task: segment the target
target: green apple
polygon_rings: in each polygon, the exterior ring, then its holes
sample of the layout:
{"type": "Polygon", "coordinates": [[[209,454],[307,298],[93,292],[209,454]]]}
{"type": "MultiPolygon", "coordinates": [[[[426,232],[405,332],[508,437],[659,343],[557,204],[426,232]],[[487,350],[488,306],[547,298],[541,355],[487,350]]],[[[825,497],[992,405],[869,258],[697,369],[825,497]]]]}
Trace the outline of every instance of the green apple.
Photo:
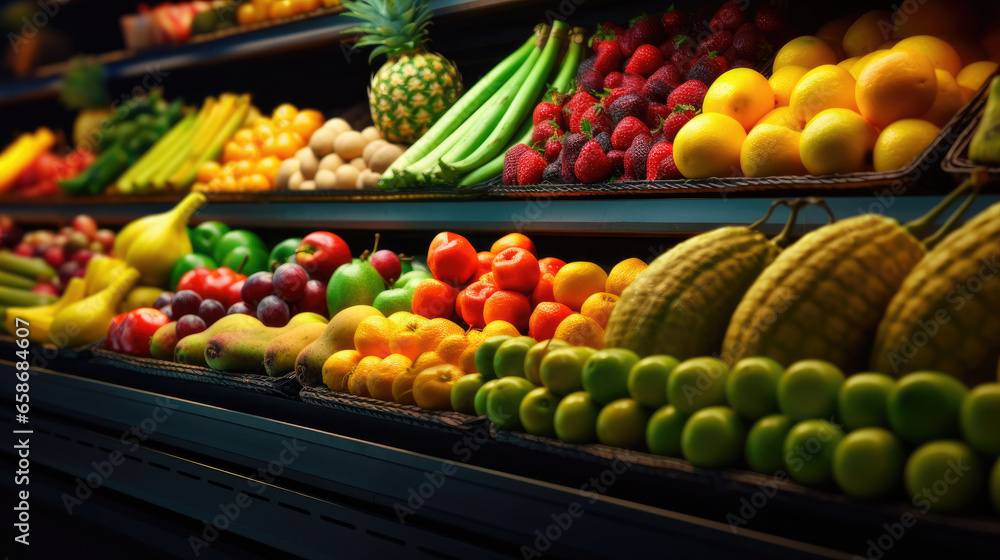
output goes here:
{"type": "Polygon", "coordinates": [[[772,414],[759,419],[749,430],[746,441],[745,458],[750,469],[756,472],[772,475],[783,469],[783,448],[785,440],[792,426],[790,419],[784,414],[772,414]]]}
{"type": "Polygon", "coordinates": [[[998,459],[994,465],[992,471],[989,484],[990,488],[989,491],[994,508],[999,515],[1000,513],[1000,459],[998,459]]]}
{"type": "Polygon", "coordinates": [[[700,409],[712,406],[720,406],[725,405],[725,386],[730,369],[719,359],[707,357],[700,357],[686,360],[682,362],[670,373],[667,384],[667,401],[686,414],[691,414],[700,409]]]}
{"type": "Polygon", "coordinates": [[[708,468],[721,468],[733,465],[741,457],[745,431],[739,416],[733,409],[723,406],[710,406],[696,411],[687,421],[682,432],[681,445],[684,458],[697,467],[708,468]]]}
{"type": "Polygon", "coordinates": [[[498,429],[507,430],[523,430],[520,420],[519,411],[521,402],[529,392],[536,387],[524,377],[505,377],[498,380],[488,394],[486,402],[486,412],[489,419],[498,429]]]}
{"type": "Polygon", "coordinates": [[[602,408],[598,415],[596,425],[596,433],[598,441],[602,444],[610,446],[633,450],[644,450],[646,426],[649,420],[649,415],[643,407],[636,399],[623,398],[614,401],[602,408]]]}
{"type": "Polygon", "coordinates": [[[376,269],[366,260],[354,258],[351,263],[345,264],[336,269],[327,287],[327,304],[331,316],[346,308],[358,305],[372,305],[377,295],[384,290],[384,281],[376,269]]]}
{"type": "Polygon", "coordinates": [[[596,424],[599,411],[599,406],[587,391],[578,391],[567,395],[557,405],[554,417],[554,426],[557,438],[563,442],[580,444],[593,442],[596,438],[596,424]]]}
{"type": "Polygon", "coordinates": [[[666,385],[670,374],[679,363],[677,359],[671,356],[663,355],[654,355],[642,359],[633,366],[629,372],[627,380],[627,388],[630,396],[644,406],[650,409],[658,409],[667,403],[666,385]]]}
{"type": "Polygon", "coordinates": [[[509,377],[525,377],[524,365],[526,356],[528,352],[537,342],[532,338],[527,336],[521,336],[510,339],[504,342],[498,347],[494,356],[493,369],[498,378],[509,377]]]}
{"type": "MultiPolygon", "coordinates": [[[[433,279],[433,276],[430,272],[421,270],[413,270],[407,273],[404,269],[404,272],[393,285],[393,288],[401,288],[414,287],[425,279],[433,279]]],[[[406,261],[402,261],[402,265],[406,266],[406,261]]]]}
{"type": "Polygon", "coordinates": [[[869,427],[888,428],[887,407],[888,397],[896,383],[894,379],[886,375],[878,373],[859,373],[847,378],[841,387],[838,397],[838,417],[848,431],[869,427]]]}
{"type": "Polygon", "coordinates": [[[753,357],[740,360],[732,368],[726,382],[726,397],[729,404],[738,414],[749,420],[755,420],[770,414],[778,412],[777,396],[777,385],[784,372],[784,368],[775,360],[764,357],[753,357]]]}
{"type": "Polygon", "coordinates": [[[386,317],[394,313],[403,311],[412,312],[412,304],[413,292],[405,288],[396,288],[385,290],[377,294],[371,306],[379,310],[386,317]]]}
{"type": "Polygon", "coordinates": [[[494,386],[496,385],[497,379],[493,379],[485,382],[477,391],[474,398],[474,411],[477,416],[482,416],[487,414],[486,404],[489,394],[494,386]]]}
{"type": "Polygon", "coordinates": [[[482,342],[478,348],[474,356],[474,362],[477,370],[483,375],[485,379],[493,379],[497,378],[493,365],[496,352],[500,345],[514,337],[507,335],[498,335],[490,338],[482,342]]]}
{"type": "Polygon", "coordinates": [[[974,388],[964,399],[961,406],[960,423],[963,436],[966,442],[972,447],[978,451],[992,457],[1000,456],[1000,383],[985,383],[974,388]]]}
{"type": "Polygon", "coordinates": [[[785,468],[790,478],[798,483],[811,486],[819,486],[829,482],[831,473],[834,451],[844,436],[839,427],[825,420],[819,419],[809,419],[795,424],[788,433],[783,446],[785,468]]]}
{"type": "Polygon", "coordinates": [[[582,376],[583,367],[586,361],[597,351],[591,348],[582,346],[553,350],[544,357],[540,366],[540,376],[542,384],[558,395],[566,395],[583,389],[582,376]]]}
{"type": "Polygon", "coordinates": [[[519,409],[519,419],[526,432],[533,435],[555,437],[554,418],[556,409],[560,401],[560,397],[544,387],[536,387],[527,394],[521,402],[519,409]]]}
{"type": "Polygon", "coordinates": [[[934,440],[950,438],[958,434],[960,409],[968,390],[965,384],[950,375],[933,372],[917,372],[905,376],[898,381],[888,397],[888,418],[892,431],[908,442],[918,444],[934,440]]]}
{"type": "Polygon", "coordinates": [[[563,341],[553,339],[536,343],[528,352],[525,357],[524,364],[525,377],[534,384],[541,385],[540,368],[543,358],[550,352],[562,348],[569,348],[572,346],[563,341]]]}
{"type": "Polygon", "coordinates": [[[485,381],[482,375],[477,373],[470,373],[459,378],[453,385],[450,398],[453,410],[460,412],[471,414],[475,412],[475,398],[480,388],[484,385],[485,381]]]}
{"type": "Polygon", "coordinates": [[[817,418],[831,418],[835,412],[839,390],[844,381],[844,373],[834,365],[820,360],[802,360],[789,367],[779,381],[777,388],[777,399],[780,410],[794,422],[817,418]]]}
{"type": "Polygon", "coordinates": [[[903,469],[903,447],[898,438],[886,429],[875,427],[870,427],[852,431],[844,437],[834,451],[832,470],[834,480],[840,489],[847,495],[855,498],[870,499],[886,496],[898,489],[903,469]]]}
{"type": "Polygon", "coordinates": [[[641,358],[631,350],[620,348],[614,348],[597,351],[589,357],[583,367],[582,380],[584,389],[591,394],[595,401],[601,404],[607,404],[618,399],[629,397],[627,381],[630,370],[641,358]]]}
{"type": "Polygon", "coordinates": [[[682,456],[681,439],[683,428],[690,415],[679,412],[673,405],[666,405],[654,412],[647,423],[646,432],[646,442],[648,450],[652,453],[678,458],[682,456]]]}
{"type": "Polygon", "coordinates": [[[913,497],[913,505],[918,508],[944,512],[953,512],[965,509],[975,503],[982,492],[985,479],[985,473],[978,457],[974,451],[965,444],[956,440],[940,440],[924,444],[911,454],[905,465],[904,478],[907,494],[913,497]]]}

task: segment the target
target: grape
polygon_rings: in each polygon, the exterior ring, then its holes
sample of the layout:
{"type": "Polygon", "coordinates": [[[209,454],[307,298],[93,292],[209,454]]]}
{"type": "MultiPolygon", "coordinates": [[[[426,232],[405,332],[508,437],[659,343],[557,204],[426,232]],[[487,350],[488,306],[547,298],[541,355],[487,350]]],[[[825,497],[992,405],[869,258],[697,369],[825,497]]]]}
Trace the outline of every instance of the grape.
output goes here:
{"type": "Polygon", "coordinates": [[[190,314],[197,314],[199,307],[202,302],[202,297],[192,290],[181,290],[174,295],[170,303],[176,315],[180,317],[190,314]]]}
{"type": "Polygon", "coordinates": [[[210,326],[226,315],[226,309],[222,303],[213,299],[207,299],[202,301],[198,310],[198,315],[210,326]]]}
{"type": "Polygon", "coordinates": [[[300,265],[293,263],[287,263],[279,266],[273,274],[273,282],[274,294],[283,300],[289,303],[295,302],[303,297],[308,279],[306,272],[300,265]]]}
{"type": "Polygon", "coordinates": [[[171,305],[167,304],[167,305],[157,308],[172,321],[174,320],[174,317],[171,305]]]}
{"type": "Polygon", "coordinates": [[[155,308],[160,309],[165,306],[170,304],[174,293],[175,292],[165,291],[160,294],[156,300],[153,306],[155,308]]]}
{"type": "Polygon", "coordinates": [[[328,307],[326,297],[327,288],[326,284],[317,280],[309,280],[306,284],[303,297],[295,304],[300,312],[311,312],[326,316],[328,312],[328,307]]]}
{"type": "Polygon", "coordinates": [[[288,304],[275,295],[270,295],[261,300],[257,308],[257,317],[265,326],[272,327],[280,327],[284,326],[288,323],[290,316],[290,310],[288,304]]]}
{"type": "Polygon", "coordinates": [[[239,301],[230,306],[227,312],[227,315],[239,314],[243,314],[252,316],[256,317],[255,309],[249,306],[243,301],[239,301]]]}
{"type": "Polygon", "coordinates": [[[207,328],[205,321],[197,315],[192,314],[188,314],[181,317],[177,322],[176,331],[178,339],[181,339],[190,335],[202,332],[207,328]]]}
{"type": "Polygon", "coordinates": [[[241,295],[244,301],[251,307],[256,306],[266,297],[273,294],[273,274],[269,272],[257,272],[249,277],[245,282],[241,291],[241,295]]]}
{"type": "Polygon", "coordinates": [[[59,266],[58,271],[58,275],[65,285],[68,283],[69,279],[73,278],[81,268],[79,263],[71,260],[66,262],[59,266]]]}

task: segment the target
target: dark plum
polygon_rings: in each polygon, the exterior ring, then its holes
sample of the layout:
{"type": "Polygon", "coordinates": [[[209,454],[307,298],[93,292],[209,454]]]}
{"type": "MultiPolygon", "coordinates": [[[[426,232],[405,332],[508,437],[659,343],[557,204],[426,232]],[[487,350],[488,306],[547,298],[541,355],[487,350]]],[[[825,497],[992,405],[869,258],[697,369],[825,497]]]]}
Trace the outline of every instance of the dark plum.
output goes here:
{"type": "Polygon", "coordinates": [[[202,302],[202,297],[192,290],[181,290],[176,293],[171,300],[170,304],[176,316],[181,317],[191,314],[197,314],[199,307],[202,302]]]}

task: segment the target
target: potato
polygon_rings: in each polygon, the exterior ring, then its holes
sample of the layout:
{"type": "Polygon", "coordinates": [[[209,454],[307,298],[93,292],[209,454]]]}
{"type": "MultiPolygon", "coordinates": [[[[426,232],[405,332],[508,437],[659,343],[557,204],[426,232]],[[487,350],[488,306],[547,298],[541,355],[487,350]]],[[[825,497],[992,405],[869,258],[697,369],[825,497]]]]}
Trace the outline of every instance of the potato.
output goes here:
{"type": "Polygon", "coordinates": [[[300,171],[295,171],[291,176],[288,182],[288,186],[289,190],[301,190],[301,186],[305,179],[300,171]]]}
{"type": "Polygon", "coordinates": [[[353,131],[341,133],[334,142],[334,152],[338,155],[345,161],[349,161],[362,155],[367,142],[359,132],[353,131]]]}
{"type": "Polygon", "coordinates": [[[391,144],[380,149],[374,154],[369,163],[370,170],[380,174],[385,172],[405,150],[401,147],[395,144],[391,144]]]}
{"type": "Polygon", "coordinates": [[[337,188],[337,177],[335,171],[328,169],[320,169],[316,175],[314,181],[318,190],[325,190],[337,188]]]}
{"type": "Polygon", "coordinates": [[[370,142],[366,145],[362,155],[366,165],[370,164],[370,160],[374,155],[381,147],[389,144],[386,140],[382,139],[377,139],[370,142]]]}
{"type": "Polygon", "coordinates": [[[381,175],[370,170],[367,169],[360,172],[357,182],[356,188],[360,190],[376,190],[378,187],[378,181],[381,177],[381,175]]]}
{"type": "Polygon", "coordinates": [[[319,169],[325,169],[334,172],[340,167],[345,164],[344,160],[340,156],[331,153],[320,160],[319,169]]]}
{"type": "Polygon", "coordinates": [[[360,171],[361,171],[369,168],[363,158],[359,157],[351,160],[349,164],[355,167],[360,171]]]}
{"type": "Polygon", "coordinates": [[[309,146],[312,150],[317,158],[321,158],[333,152],[333,148],[334,142],[339,133],[331,128],[324,128],[315,131],[309,141],[309,146]]]}
{"type": "Polygon", "coordinates": [[[364,138],[370,142],[382,138],[380,132],[373,126],[369,126],[362,130],[361,133],[364,138]]]}
{"type": "Polygon", "coordinates": [[[360,172],[357,168],[350,165],[344,165],[336,170],[337,186],[338,189],[355,189],[358,177],[360,172]]]}
{"type": "Polygon", "coordinates": [[[306,180],[311,180],[314,178],[318,168],[319,162],[310,147],[305,147],[296,152],[295,158],[300,162],[299,170],[303,175],[306,180]]]}
{"type": "Polygon", "coordinates": [[[338,134],[353,130],[352,129],[351,125],[345,120],[341,118],[334,118],[329,120],[325,123],[322,128],[326,128],[330,129],[334,131],[338,134]]]}
{"type": "Polygon", "coordinates": [[[307,181],[303,181],[300,186],[299,191],[316,191],[316,183],[311,180],[307,181]]]}
{"type": "Polygon", "coordinates": [[[276,174],[274,182],[276,189],[288,189],[290,176],[299,171],[300,163],[297,158],[290,158],[282,162],[276,174]]]}

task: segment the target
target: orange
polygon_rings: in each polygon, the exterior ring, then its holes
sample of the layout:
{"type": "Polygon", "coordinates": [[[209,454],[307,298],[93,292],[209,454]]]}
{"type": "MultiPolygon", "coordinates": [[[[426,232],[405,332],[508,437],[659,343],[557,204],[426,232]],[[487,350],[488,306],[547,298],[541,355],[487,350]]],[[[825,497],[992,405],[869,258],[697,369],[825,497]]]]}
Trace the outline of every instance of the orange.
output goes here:
{"type": "Polygon", "coordinates": [[[437,318],[425,322],[418,328],[416,333],[420,341],[420,346],[424,352],[434,351],[444,339],[454,335],[460,335],[464,333],[464,329],[455,323],[449,320],[441,318],[437,318]]]}
{"type": "Polygon", "coordinates": [[[540,275],[540,269],[536,258],[527,250],[517,247],[512,247],[503,250],[497,254],[492,263],[492,271],[495,283],[499,289],[519,292],[525,294],[530,294],[537,283],[540,275]]]}
{"type": "Polygon", "coordinates": [[[496,286],[496,283],[492,271],[480,277],[479,281],[491,285],[496,286]]]}
{"type": "Polygon", "coordinates": [[[942,39],[927,35],[917,35],[900,40],[891,50],[913,50],[926,56],[934,68],[944,70],[954,77],[962,70],[962,62],[958,51],[950,44],[942,39]]]}
{"type": "Polygon", "coordinates": [[[367,383],[368,391],[372,397],[380,400],[392,402],[394,400],[392,389],[395,378],[406,371],[413,363],[408,357],[397,354],[392,354],[384,359],[368,376],[367,383]]]}
{"type": "Polygon", "coordinates": [[[497,240],[493,245],[490,252],[497,254],[508,248],[515,247],[525,249],[537,258],[537,251],[535,245],[531,239],[524,235],[519,233],[511,233],[497,240]]]}
{"type": "Polygon", "coordinates": [[[226,163],[243,159],[243,156],[241,144],[233,140],[230,140],[225,143],[223,151],[222,162],[226,163]]]}
{"type": "Polygon", "coordinates": [[[891,36],[893,27],[892,22],[892,14],[887,10],[871,10],[861,16],[849,27],[844,36],[842,45],[843,51],[847,57],[862,56],[875,50],[891,36]]]}
{"type": "Polygon", "coordinates": [[[259,146],[263,146],[268,139],[272,138],[275,134],[274,128],[272,126],[269,122],[262,122],[254,126],[253,130],[254,134],[254,140],[259,146]]]}
{"type": "Polygon", "coordinates": [[[891,49],[899,43],[901,39],[889,39],[878,46],[876,50],[887,50],[891,49]]]}
{"type": "Polygon", "coordinates": [[[312,11],[317,9],[322,6],[322,0],[295,0],[295,6],[297,13],[304,13],[312,11]]]}
{"type": "Polygon", "coordinates": [[[495,320],[501,320],[510,323],[522,333],[527,331],[529,318],[532,310],[531,305],[527,297],[522,293],[504,290],[499,290],[488,298],[484,307],[483,315],[487,324],[495,320]]]}
{"type": "Polygon", "coordinates": [[[857,112],[857,105],[855,99],[856,82],[848,70],[836,65],[821,65],[807,72],[799,81],[791,93],[789,105],[794,124],[801,128],[814,116],[825,109],[834,108],[844,108],[857,112]]]}
{"type": "Polygon", "coordinates": [[[200,182],[206,183],[212,180],[215,176],[219,174],[221,170],[221,167],[216,161],[210,160],[201,164],[198,169],[197,176],[197,180],[200,182]]]}
{"type": "Polygon", "coordinates": [[[599,266],[590,262],[572,262],[561,268],[553,280],[553,294],[556,301],[565,305],[575,311],[579,311],[585,300],[592,294],[604,291],[608,277],[604,270],[599,266]]]}
{"type": "Polygon", "coordinates": [[[416,376],[413,383],[413,396],[417,406],[429,410],[451,410],[451,403],[450,396],[453,385],[460,378],[465,375],[464,371],[451,364],[446,364],[429,368],[416,376]]]}
{"type": "Polygon", "coordinates": [[[873,153],[874,170],[878,172],[902,169],[911,164],[936,138],[940,132],[940,128],[929,122],[917,119],[903,119],[888,125],[880,134],[876,142],[873,153]]]}
{"type": "Polygon", "coordinates": [[[364,356],[376,356],[380,358],[384,358],[391,354],[390,345],[390,339],[396,328],[395,324],[384,317],[378,316],[370,316],[361,321],[355,332],[354,340],[355,348],[364,356]]]}
{"type": "Polygon", "coordinates": [[[274,121],[287,120],[291,120],[297,115],[299,111],[297,107],[289,103],[285,103],[277,106],[272,113],[271,117],[274,121]]]}
{"type": "Polygon", "coordinates": [[[903,38],[918,35],[925,35],[942,36],[955,33],[970,33],[976,22],[974,11],[967,1],[961,0],[921,0],[917,2],[901,2],[894,13],[892,37],[903,38]]]}
{"type": "Polygon", "coordinates": [[[934,67],[926,56],[911,50],[894,50],[868,64],[858,77],[856,89],[857,104],[861,114],[877,127],[883,128],[896,120],[921,116],[932,107],[937,91],[937,81],[934,67]]]}
{"type": "Polygon", "coordinates": [[[255,5],[249,3],[239,6],[237,13],[237,20],[240,25],[248,25],[262,21],[266,18],[266,12],[262,13],[255,5]]]}
{"type": "Polygon", "coordinates": [[[800,156],[800,143],[801,133],[786,127],[768,124],[758,124],[750,133],[743,145],[741,152],[741,167],[744,174],[748,177],[758,177],[796,175],[803,175],[807,173],[800,156]]]}
{"type": "Polygon", "coordinates": [[[468,346],[470,342],[467,336],[463,333],[449,336],[440,341],[439,345],[435,348],[434,352],[445,363],[456,365],[460,365],[460,360],[462,353],[468,346]]]}
{"type": "Polygon", "coordinates": [[[248,160],[241,160],[236,162],[233,168],[233,174],[237,177],[247,176],[256,172],[256,168],[255,163],[248,160]]]}
{"type": "Polygon", "coordinates": [[[268,190],[272,187],[271,183],[264,175],[257,173],[253,173],[238,178],[238,187],[240,191],[247,192],[258,192],[268,190]]]}
{"type": "Polygon", "coordinates": [[[988,61],[980,61],[968,65],[961,70],[956,77],[956,81],[963,96],[963,101],[967,102],[986,82],[989,77],[998,69],[998,62],[988,61]]]}
{"type": "Polygon", "coordinates": [[[859,172],[865,170],[867,156],[873,147],[877,136],[876,128],[859,114],[846,109],[836,108],[822,111],[809,122],[801,133],[800,142],[800,158],[810,174],[819,175],[859,172]]]}
{"type": "MultiPolygon", "coordinates": [[[[792,113],[790,108],[786,106],[776,108],[763,117],[758,122],[755,127],[766,124],[788,128],[801,133],[801,126],[798,125],[797,120],[792,118],[792,113]]],[[[742,148],[741,155],[742,157],[742,148]]]]}
{"type": "Polygon", "coordinates": [[[737,68],[728,71],[719,76],[708,89],[703,104],[703,112],[708,113],[718,113],[734,118],[747,131],[762,117],[775,107],[775,95],[767,79],[757,71],[747,68],[737,68]]]}
{"type": "Polygon", "coordinates": [[[421,326],[429,320],[418,315],[409,314],[409,317],[397,317],[398,313],[394,313],[387,319],[396,325],[389,341],[389,348],[392,353],[405,355],[411,359],[414,359],[426,350],[422,346],[420,338],[417,332],[421,326]]]}
{"type": "Polygon", "coordinates": [[[941,69],[935,69],[937,81],[937,91],[933,106],[920,118],[937,126],[942,127],[949,122],[965,103],[962,93],[958,84],[951,74],[941,69]]]}
{"type": "Polygon", "coordinates": [[[292,16],[296,13],[295,4],[292,0],[277,0],[269,7],[268,18],[273,19],[292,16]]]}
{"type": "Polygon", "coordinates": [[[856,19],[853,15],[847,15],[834,20],[829,21],[818,29],[814,36],[826,40],[835,51],[838,59],[845,58],[842,47],[844,36],[856,19]]]}
{"type": "Polygon", "coordinates": [[[565,318],[559,325],[552,338],[564,341],[574,346],[587,346],[598,350],[604,347],[604,331],[596,321],[579,313],[576,313],[565,318]]]}
{"type": "Polygon", "coordinates": [[[413,397],[412,390],[413,382],[416,376],[424,370],[434,366],[441,365],[445,363],[436,353],[428,352],[420,355],[411,365],[407,370],[399,374],[394,378],[392,388],[393,400],[398,403],[403,404],[415,404],[413,397]]]}
{"type": "Polygon", "coordinates": [[[530,296],[531,307],[535,307],[543,302],[555,302],[553,290],[553,285],[555,274],[545,272],[541,274],[539,280],[530,296]]]}
{"type": "Polygon", "coordinates": [[[772,74],[768,81],[774,93],[776,101],[776,107],[788,106],[792,91],[801,78],[809,71],[806,68],[795,65],[790,65],[781,68],[772,74]]]}
{"type": "Polygon", "coordinates": [[[495,254],[491,252],[484,252],[486,251],[477,253],[477,269],[473,276],[473,279],[477,280],[486,274],[492,272],[492,264],[495,254]]]}
{"type": "Polygon", "coordinates": [[[477,253],[467,239],[460,235],[449,232],[443,232],[434,237],[429,247],[427,259],[428,268],[436,279],[456,285],[463,284],[471,278],[478,268],[478,260],[477,253]]]}
{"type": "Polygon", "coordinates": [[[603,329],[605,328],[613,310],[620,298],[617,295],[605,292],[599,292],[588,297],[581,308],[581,314],[594,320],[603,329]]]}
{"type": "Polygon", "coordinates": [[[375,356],[367,356],[362,358],[351,374],[348,378],[347,383],[348,391],[352,394],[357,396],[372,397],[368,390],[368,379],[378,367],[382,360],[382,358],[375,356]]]}
{"type": "Polygon", "coordinates": [[[231,139],[241,144],[251,142],[256,143],[256,140],[253,129],[249,128],[243,128],[238,131],[231,139]]]}
{"type": "Polygon", "coordinates": [[[872,62],[891,52],[890,50],[880,49],[859,58],[848,69],[856,81],[863,70],[872,62]]]}
{"type": "Polygon", "coordinates": [[[539,266],[540,270],[543,274],[547,272],[555,275],[566,263],[559,259],[552,257],[547,257],[539,260],[539,266]]]}
{"type": "Polygon", "coordinates": [[[529,336],[537,341],[542,341],[552,339],[557,328],[564,319],[574,313],[569,307],[560,303],[552,302],[542,302],[535,307],[529,319],[529,336]]]}
{"type": "Polygon", "coordinates": [[[430,319],[439,318],[449,318],[453,316],[455,309],[455,300],[458,292],[451,286],[439,280],[431,279],[426,279],[419,282],[414,292],[412,303],[413,313],[430,319]]]}
{"type": "Polygon", "coordinates": [[[280,159],[275,156],[267,156],[262,158],[257,162],[255,170],[273,183],[274,180],[282,162],[280,159]]]}
{"type": "Polygon", "coordinates": [[[773,65],[773,72],[785,66],[795,65],[810,69],[825,64],[836,64],[839,59],[837,54],[833,47],[824,40],[813,36],[802,36],[791,40],[781,47],[776,55],[773,65]]]}
{"type": "Polygon", "coordinates": [[[347,380],[363,357],[360,352],[353,350],[343,350],[335,353],[327,359],[322,368],[322,378],[325,385],[335,392],[348,392],[347,380]]]}
{"type": "Polygon", "coordinates": [[[312,134],[322,126],[325,120],[322,114],[318,111],[311,109],[306,109],[296,114],[288,128],[292,132],[298,133],[300,137],[307,140],[311,138],[312,134]]]}
{"type": "Polygon", "coordinates": [[[620,296],[628,286],[632,284],[636,277],[648,267],[647,263],[637,258],[629,258],[620,262],[613,267],[608,275],[608,278],[605,284],[605,292],[620,296]]]}
{"type": "Polygon", "coordinates": [[[716,113],[704,113],[696,116],[679,131],[675,139],[673,156],[680,172],[687,178],[727,177],[740,175],[740,151],[747,134],[743,124],[729,116],[716,113]]]}

